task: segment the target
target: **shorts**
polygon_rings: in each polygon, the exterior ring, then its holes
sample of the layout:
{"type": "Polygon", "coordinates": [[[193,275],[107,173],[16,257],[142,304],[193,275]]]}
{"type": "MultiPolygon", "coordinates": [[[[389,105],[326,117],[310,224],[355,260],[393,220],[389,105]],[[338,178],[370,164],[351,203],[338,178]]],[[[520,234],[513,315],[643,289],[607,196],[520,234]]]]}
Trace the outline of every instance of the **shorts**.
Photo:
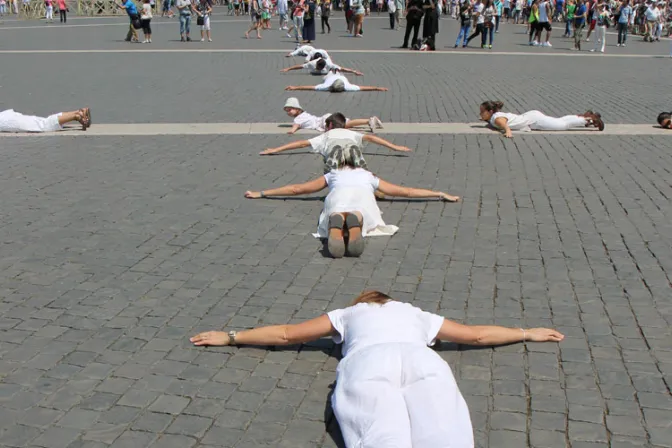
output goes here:
{"type": "Polygon", "coordinates": [[[510,8],[504,8],[504,16],[507,16],[508,17],[510,13],[510,8]]]}
{"type": "Polygon", "coordinates": [[[238,4],[234,4],[234,8],[235,10],[239,10],[240,5],[238,4]]]}
{"type": "Polygon", "coordinates": [[[538,31],[542,31],[545,30],[549,32],[552,31],[552,27],[550,22],[537,22],[536,28],[538,31]]]}

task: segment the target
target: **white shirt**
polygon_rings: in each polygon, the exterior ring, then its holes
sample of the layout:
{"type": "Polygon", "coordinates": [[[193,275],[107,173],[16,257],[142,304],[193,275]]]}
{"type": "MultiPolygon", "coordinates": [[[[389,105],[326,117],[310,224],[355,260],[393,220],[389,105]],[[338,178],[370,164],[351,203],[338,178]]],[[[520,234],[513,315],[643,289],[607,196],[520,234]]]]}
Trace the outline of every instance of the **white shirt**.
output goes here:
{"type": "Polygon", "coordinates": [[[379,179],[367,170],[360,168],[355,169],[342,169],[331,171],[324,176],[330,191],[339,188],[359,188],[364,187],[370,190],[372,194],[379,186],[379,179]]]}
{"type": "Polygon", "coordinates": [[[314,56],[318,53],[322,54],[322,58],[329,59],[330,59],[330,57],[326,51],[322,49],[315,49],[313,48],[312,50],[307,52],[306,55],[305,61],[307,62],[313,59],[314,56]]]}
{"type": "Polygon", "coordinates": [[[473,9],[473,13],[480,13],[478,17],[477,18],[477,24],[483,24],[485,20],[483,13],[484,8],[484,4],[482,3],[478,3],[474,5],[473,9]]]}
{"type": "Polygon", "coordinates": [[[337,129],[333,129],[309,140],[312,150],[312,152],[321,154],[326,159],[336,145],[343,147],[350,145],[355,145],[362,149],[363,145],[363,134],[346,129],[339,128],[337,129]]]}
{"type": "Polygon", "coordinates": [[[147,19],[151,19],[152,17],[152,9],[151,4],[143,4],[142,8],[142,12],[141,19],[145,20],[147,19]]]}
{"type": "Polygon", "coordinates": [[[426,346],[433,344],[444,321],[444,317],[421,310],[409,304],[395,301],[390,301],[382,305],[377,304],[361,303],[351,307],[331,311],[327,315],[338,334],[333,338],[336,343],[343,343],[342,352],[344,358],[362,349],[373,345],[389,343],[393,344],[408,343],[426,346]]]}
{"type": "Polygon", "coordinates": [[[310,51],[314,51],[315,50],[313,46],[308,45],[304,45],[299,47],[298,48],[289,54],[292,56],[303,56],[307,55],[310,51]]]}
{"type": "Polygon", "coordinates": [[[333,63],[331,59],[327,58],[325,60],[326,63],[325,66],[322,70],[318,72],[317,67],[317,63],[319,59],[312,60],[304,64],[302,67],[311,70],[315,74],[319,74],[326,75],[332,69],[341,70],[341,67],[333,63]]]}
{"type": "Polygon", "coordinates": [[[654,7],[655,8],[648,8],[645,12],[647,22],[648,21],[657,21],[660,13],[658,9],[654,7]]]}
{"type": "MultiPolygon", "coordinates": [[[[176,5],[177,8],[182,8],[187,7],[192,4],[190,0],[177,0],[176,5]]],[[[189,8],[187,8],[183,10],[185,11],[189,11],[189,8]]]]}
{"type": "Polygon", "coordinates": [[[343,81],[345,86],[345,91],[359,91],[360,87],[356,85],[351,84],[347,78],[339,72],[330,72],[323,77],[323,83],[315,86],[315,90],[320,91],[329,91],[331,86],[335,81],[339,79],[343,81]]]}
{"type": "Polygon", "coordinates": [[[293,123],[298,126],[302,129],[306,129],[317,130],[321,132],[325,132],[325,120],[332,114],[326,114],[320,117],[312,115],[306,112],[301,113],[301,114],[294,118],[293,123]]]}
{"type": "Polygon", "coordinates": [[[511,113],[501,112],[497,112],[493,114],[490,120],[490,124],[494,127],[499,128],[494,122],[499,118],[506,118],[508,127],[513,130],[531,131],[530,125],[534,123],[534,121],[525,115],[518,115],[511,113]]]}

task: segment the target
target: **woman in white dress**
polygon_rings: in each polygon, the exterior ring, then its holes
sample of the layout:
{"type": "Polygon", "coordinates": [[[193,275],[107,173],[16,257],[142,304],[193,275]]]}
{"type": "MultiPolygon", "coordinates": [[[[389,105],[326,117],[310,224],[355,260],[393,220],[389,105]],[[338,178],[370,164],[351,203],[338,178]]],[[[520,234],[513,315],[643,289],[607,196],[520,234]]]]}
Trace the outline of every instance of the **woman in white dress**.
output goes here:
{"type": "Polygon", "coordinates": [[[305,183],[261,191],[246,191],[245,197],[255,199],[273,196],[290,196],[315,193],[329,187],[329,192],[324,203],[324,208],[320,216],[317,237],[328,240],[328,252],[335,258],[341,258],[346,254],[357,257],[363,252],[365,244],[363,238],[368,235],[392,235],[399,229],[395,226],[387,226],[383,220],[373,192],[379,191],[385,195],[412,198],[436,198],[456,203],[461,198],[437,191],[398,186],[380,179],[362,167],[365,163],[360,149],[355,145],[339,146],[332,147],[325,163],[333,169],[316,179],[305,183]]]}
{"type": "Polygon", "coordinates": [[[487,122],[494,128],[499,131],[503,132],[504,136],[508,138],[513,138],[512,130],[527,131],[535,130],[548,131],[559,131],[572,129],[574,128],[595,127],[602,131],[604,130],[604,124],[600,114],[592,111],[588,111],[582,114],[574,115],[569,115],[558,118],[547,116],[541,112],[536,110],[530,111],[519,115],[500,111],[503,107],[503,102],[497,101],[485,101],[480,106],[480,116],[481,120],[487,122]]]}
{"type": "Polygon", "coordinates": [[[447,363],[429,347],[438,339],[463,344],[488,346],[524,342],[559,342],[565,337],[555,330],[542,328],[530,329],[463,325],[398,301],[378,291],[369,291],[361,294],[349,308],[335,310],[314,319],[297,324],[270,326],[237,332],[208,331],[192,337],[190,341],[196,346],[245,345],[287,345],[305,343],[332,335],[336,343],[342,343],[342,358],[337,369],[336,385],[331,399],[333,411],[339,423],[347,448],[382,448],[401,447],[424,448],[474,448],[473,432],[468,409],[447,363]]]}
{"type": "Polygon", "coordinates": [[[91,114],[89,108],[83,108],[75,111],[64,112],[51,115],[47,117],[32,116],[23,114],[10,109],[4,111],[0,111],[0,132],[17,133],[32,133],[53,132],[63,130],[63,125],[75,121],[79,122],[82,126],[82,130],[86,130],[91,124],[91,114]]]}

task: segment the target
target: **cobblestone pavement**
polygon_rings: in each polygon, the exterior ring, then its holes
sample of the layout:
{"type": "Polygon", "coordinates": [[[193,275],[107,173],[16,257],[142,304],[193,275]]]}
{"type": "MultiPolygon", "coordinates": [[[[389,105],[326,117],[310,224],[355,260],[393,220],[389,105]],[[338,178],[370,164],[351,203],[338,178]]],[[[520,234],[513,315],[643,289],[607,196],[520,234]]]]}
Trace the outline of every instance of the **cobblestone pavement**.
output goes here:
{"type": "MultiPolygon", "coordinates": [[[[408,156],[367,147],[367,159],[373,172],[392,182],[438,189],[464,197],[463,204],[389,199],[379,202],[386,221],[401,227],[394,237],[371,238],[361,259],[330,260],[310,233],[315,230],[323,195],[282,200],[245,200],[243,191],[305,181],[320,174],[318,157],[301,151],[263,158],[258,151],[291,140],[287,136],[27,137],[0,140],[0,445],[4,447],[342,447],[328,401],[339,353],[331,341],[286,348],[190,348],[186,337],[200,330],[293,322],[345,305],[363,288],[376,288],[457,321],[522,326],[555,326],[568,336],[561,344],[532,344],[480,349],[444,344],[436,350],[449,362],[470,408],[478,447],[591,448],[672,447],[672,351],[670,285],[672,254],[670,138],[663,136],[524,135],[508,141],[493,135],[392,135],[392,141],[415,148],[408,156]]],[[[305,75],[274,75],[288,61],[274,54],[123,54],[1,54],[0,91],[8,108],[44,113],[90,101],[99,122],[281,121],[284,83],[311,78],[305,75]],[[53,73],[54,83],[39,82],[53,73]]],[[[473,121],[477,102],[496,94],[516,110],[533,106],[554,113],[598,103],[613,122],[650,123],[664,100],[658,60],[645,60],[648,70],[638,71],[639,60],[566,58],[500,56],[495,66],[488,56],[431,57],[431,63],[417,66],[417,55],[376,55],[344,54],[343,61],[367,71],[366,82],[397,86],[387,95],[300,96],[301,101],[327,111],[339,108],[351,115],[375,112],[395,121],[473,121]],[[587,80],[599,74],[601,84],[574,79],[578,63],[587,80]],[[528,79],[524,62],[538,69],[528,79]]],[[[31,45],[32,30],[11,30],[11,38],[31,45]]],[[[84,29],[73,28],[69,43],[86,43],[84,29]]],[[[225,37],[236,39],[237,28],[225,37]]]]}

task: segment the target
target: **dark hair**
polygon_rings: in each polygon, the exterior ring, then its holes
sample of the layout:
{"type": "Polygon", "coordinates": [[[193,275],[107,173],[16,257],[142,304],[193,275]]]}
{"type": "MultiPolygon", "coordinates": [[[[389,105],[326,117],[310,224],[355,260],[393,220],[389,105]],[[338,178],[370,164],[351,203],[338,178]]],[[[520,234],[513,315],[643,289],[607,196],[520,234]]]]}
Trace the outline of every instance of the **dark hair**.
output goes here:
{"type": "Polygon", "coordinates": [[[672,120],[672,113],[668,112],[662,112],[658,115],[657,120],[658,124],[662,126],[662,122],[666,120],[672,120]]]}
{"type": "Polygon", "coordinates": [[[311,61],[312,60],[323,58],[323,56],[321,52],[317,52],[311,57],[311,61]]]}
{"type": "Polygon", "coordinates": [[[316,62],[316,68],[318,71],[322,71],[326,66],[326,60],[322,58],[316,62]]]}
{"type": "Polygon", "coordinates": [[[481,104],[481,105],[486,111],[494,113],[499,112],[503,107],[503,102],[499,101],[486,101],[481,104]]]}
{"type": "Polygon", "coordinates": [[[325,121],[325,125],[327,129],[334,129],[345,128],[346,122],[346,117],[341,113],[335,113],[327,117],[325,121]]]}
{"type": "Polygon", "coordinates": [[[356,305],[360,303],[374,303],[382,305],[388,302],[393,299],[389,296],[379,291],[364,291],[352,302],[352,306],[356,305]]]}

